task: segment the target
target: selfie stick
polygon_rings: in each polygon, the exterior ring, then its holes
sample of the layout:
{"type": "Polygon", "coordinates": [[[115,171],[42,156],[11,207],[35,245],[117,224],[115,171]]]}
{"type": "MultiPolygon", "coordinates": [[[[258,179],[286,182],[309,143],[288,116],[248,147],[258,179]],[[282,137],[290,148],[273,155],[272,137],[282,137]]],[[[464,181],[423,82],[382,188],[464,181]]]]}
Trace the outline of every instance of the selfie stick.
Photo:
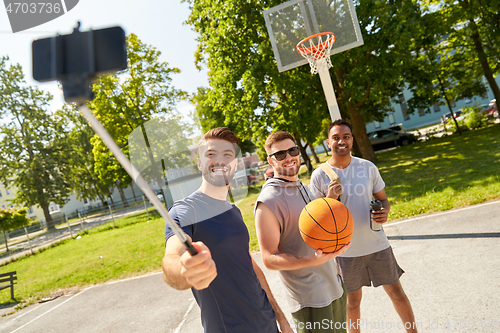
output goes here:
{"type": "Polygon", "coordinates": [[[185,245],[190,255],[196,255],[197,251],[182,230],[171,217],[166,208],[160,201],[138,171],[126,156],[103,126],[87,106],[86,101],[94,99],[94,95],[90,87],[99,75],[113,73],[127,68],[127,57],[125,33],[121,27],[115,27],[83,32],[79,31],[81,25],[79,21],[77,26],[71,34],[36,40],[32,43],[33,63],[33,78],[40,82],[59,80],[62,85],[65,101],[79,104],[79,110],[126,171],[154,206],[173,232],[185,245]]]}
{"type": "Polygon", "coordinates": [[[187,250],[191,255],[195,255],[198,253],[189,240],[183,231],[172,218],[165,207],[154,193],[145,180],[124,153],[123,153],[114,140],[84,102],[83,104],[79,105],[79,109],[82,114],[87,120],[92,128],[99,136],[116,158],[118,161],[138,186],[165,220],[167,224],[173,232],[181,241],[186,246],[187,250]]]}

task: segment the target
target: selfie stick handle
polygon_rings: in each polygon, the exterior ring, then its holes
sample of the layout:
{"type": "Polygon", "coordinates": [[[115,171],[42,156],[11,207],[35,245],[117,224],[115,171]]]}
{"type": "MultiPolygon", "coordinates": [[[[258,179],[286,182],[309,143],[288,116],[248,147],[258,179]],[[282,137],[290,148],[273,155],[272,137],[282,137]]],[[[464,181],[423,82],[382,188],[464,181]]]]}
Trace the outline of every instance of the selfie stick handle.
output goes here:
{"type": "Polygon", "coordinates": [[[86,104],[79,105],[79,110],[87,120],[92,128],[100,137],[122,166],[154,206],[162,217],[164,218],[167,224],[173,232],[184,244],[191,255],[196,255],[198,252],[192,245],[190,241],[186,236],[183,231],[172,218],[165,207],[154,193],[145,180],[124,153],[123,153],[114,140],[100,122],[93,114],[86,104]]]}

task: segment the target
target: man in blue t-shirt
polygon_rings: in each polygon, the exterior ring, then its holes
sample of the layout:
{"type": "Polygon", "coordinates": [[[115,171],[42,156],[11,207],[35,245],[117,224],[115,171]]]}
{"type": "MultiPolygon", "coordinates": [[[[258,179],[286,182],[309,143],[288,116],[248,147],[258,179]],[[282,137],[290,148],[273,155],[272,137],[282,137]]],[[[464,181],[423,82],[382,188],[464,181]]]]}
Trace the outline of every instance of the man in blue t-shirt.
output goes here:
{"type": "Polygon", "coordinates": [[[198,166],[203,176],[201,187],[191,195],[174,203],[170,210],[170,214],[192,241],[198,254],[194,256],[185,251],[185,247],[167,225],[165,229],[166,249],[162,264],[165,281],[175,289],[184,290],[190,287],[201,310],[201,319],[205,332],[278,333],[277,320],[282,332],[292,333],[290,326],[271,293],[263,273],[249,253],[249,234],[239,209],[227,201],[228,185],[233,177],[237,164],[236,153],[238,140],[235,134],[227,128],[221,127],[209,131],[200,139],[198,166]]]}

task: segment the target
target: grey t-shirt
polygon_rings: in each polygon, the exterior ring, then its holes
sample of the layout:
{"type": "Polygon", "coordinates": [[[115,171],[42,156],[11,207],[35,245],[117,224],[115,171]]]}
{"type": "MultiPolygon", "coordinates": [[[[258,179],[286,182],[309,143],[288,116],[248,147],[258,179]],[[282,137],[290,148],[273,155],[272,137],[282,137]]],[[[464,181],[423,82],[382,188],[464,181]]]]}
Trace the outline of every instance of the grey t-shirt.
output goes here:
{"type": "MultiPolygon", "coordinates": [[[[309,190],[301,181],[289,182],[278,179],[270,179],[264,185],[255,206],[260,202],[264,204],[274,213],[280,224],[280,240],[278,248],[279,252],[284,253],[298,257],[302,257],[314,255],[315,251],[305,243],[300,235],[298,224],[300,214],[305,205],[315,198],[309,190]]],[[[321,265],[293,270],[285,270],[279,271],[281,279],[284,285],[289,308],[292,313],[296,312],[305,307],[313,307],[317,308],[327,306],[333,301],[341,297],[343,293],[340,278],[337,273],[335,260],[331,260],[321,265]]]]}
{"type": "MultiPolygon", "coordinates": [[[[349,209],[353,217],[355,227],[350,246],[345,253],[340,256],[344,257],[356,257],[371,254],[385,249],[390,246],[386,235],[384,231],[373,231],[370,227],[370,204],[373,194],[378,192],[385,188],[385,184],[376,166],[370,161],[352,156],[350,165],[344,169],[332,168],[340,178],[342,186],[342,193],[341,202],[345,204],[349,209]]],[[[311,192],[317,197],[325,197],[327,193],[327,188],[331,181],[327,174],[319,167],[312,173],[310,185],[311,192]]]]}

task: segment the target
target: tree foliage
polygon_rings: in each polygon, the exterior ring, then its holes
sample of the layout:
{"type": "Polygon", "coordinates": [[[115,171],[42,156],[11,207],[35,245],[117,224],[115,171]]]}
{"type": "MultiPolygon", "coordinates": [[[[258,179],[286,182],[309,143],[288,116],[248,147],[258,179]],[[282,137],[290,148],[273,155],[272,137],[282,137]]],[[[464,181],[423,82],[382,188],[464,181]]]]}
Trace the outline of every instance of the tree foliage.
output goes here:
{"type": "Polygon", "coordinates": [[[500,42],[498,36],[500,29],[500,16],[499,12],[500,0],[443,0],[425,0],[422,4],[426,11],[438,19],[434,22],[439,29],[446,29],[445,43],[440,43],[440,52],[453,59],[455,64],[453,70],[461,70],[465,72],[463,79],[467,80],[467,76],[476,78],[484,75],[496,99],[500,100],[500,90],[494,78],[500,71],[500,42]]]}
{"type": "Polygon", "coordinates": [[[408,100],[408,106],[412,109],[423,109],[429,111],[428,106],[435,104],[446,104],[452,113],[451,102],[458,100],[486,94],[486,88],[483,82],[483,72],[475,59],[456,51],[457,50],[449,45],[454,43],[454,37],[450,37],[455,28],[452,23],[444,17],[442,12],[436,11],[424,14],[419,22],[421,33],[413,39],[414,44],[412,48],[416,54],[416,61],[405,68],[406,80],[413,92],[413,97],[408,100]]]}
{"type": "Polygon", "coordinates": [[[3,233],[6,241],[6,249],[8,253],[8,246],[7,241],[6,232],[24,227],[30,225],[31,221],[27,216],[27,210],[25,207],[20,209],[0,209],[0,229],[3,233]]]}
{"type": "MultiPolygon", "coordinates": [[[[199,123],[202,132],[205,133],[210,129],[224,126],[230,128],[233,132],[237,132],[238,124],[234,122],[226,123],[224,113],[222,110],[216,110],[212,107],[208,98],[208,95],[211,89],[203,87],[199,87],[197,92],[191,97],[191,101],[196,109],[194,117],[194,121],[199,123]]],[[[241,138],[239,146],[243,154],[247,152],[251,153],[255,151],[257,147],[250,139],[241,138]]]]}
{"type": "MultiPolygon", "coordinates": [[[[253,138],[254,142],[263,141],[270,131],[285,130],[293,134],[298,141],[314,142],[319,134],[322,121],[329,116],[324,94],[319,78],[310,74],[308,65],[278,73],[262,11],[282,3],[277,0],[254,0],[243,2],[235,0],[200,0],[189,1],[192,11],[188,21],[198,33],[199,48],[196,56],[199,65],[204,64],[208,67],[211,89],[207,93],[207,103],[215,113],[219,113],[226,124],[236,123],[235,131],[241,136],[253,138]]],[[[365,122],[383,117],[390,109],[391,98],[404,88],[404,80],[401,67],[412,59],[409,46],[416,22],[420,16],[419,7],[412,2],[361,0],[355,5],[365,45],[332,56],[333,69],[330,69],[337,98],[343,117],[350,119],[358,145],[365,158],[376,160],[366,135],[365,122]]]]}
{"type": "Polygon", "coordinates": [[[68,180],[72,191],[76,194],[78,199],[92,200],[99,198],[103,206],[105,205],[105,198],[111,195],[111,188],[104,183],[99,177],[95,169],[95,160],[91,140],[95,134],[86,120],[80,113],[75,104],[64,104],[59,113],[69,121],[70,128],[67,134],[66,140],[71,149],[69,164],[72,165],[71,172],[68,180]]]}
{"type": "Polygon", "coordinates": [[[70,150],[65,139],[66,119],[57,112],[51,115],[46,109],[52,99],[51,95],[44,92],[35,87],[26,85],[21,66],[17,65],[8,65],[8,58],[2,57],[0,61],[0,114],[5,122],[0,128],[0,180],[7,187],[17,188],[16,197],[11,201],[15,204],[23,206],[38,206],[42,208],[49,229],[54,228],[48,207],[51,202],[62,206],[69,200],[70,188],[67,178],[71,167],[68,162],[70,150]]]}
{"type": "MultiPolygon", "coordinates": [[[[128,139],[129,135],[138,127],[143,128],[144,124],[156,114],[167,114],[172,113],[176,102],[186,94],[176,89],[171,84],[171,74],[180,73],[179,69],[169,67],[168,63],[160,61],[160,52],[155,48],[140,41],[136,35],[130,34],[127,38],[128,66],[126,70],[113,75],[102,76],[93,87],[95,99],[87,104],[115,140],[125,154],[129,156],[128,139]]],[[[122,190],[128,186],[132,180],[97,135],[92,138],[93,151],[95,162],[95,171],[105,186],[111,186],[116,185],[125,204],[127,204],[122,190]]]]}

